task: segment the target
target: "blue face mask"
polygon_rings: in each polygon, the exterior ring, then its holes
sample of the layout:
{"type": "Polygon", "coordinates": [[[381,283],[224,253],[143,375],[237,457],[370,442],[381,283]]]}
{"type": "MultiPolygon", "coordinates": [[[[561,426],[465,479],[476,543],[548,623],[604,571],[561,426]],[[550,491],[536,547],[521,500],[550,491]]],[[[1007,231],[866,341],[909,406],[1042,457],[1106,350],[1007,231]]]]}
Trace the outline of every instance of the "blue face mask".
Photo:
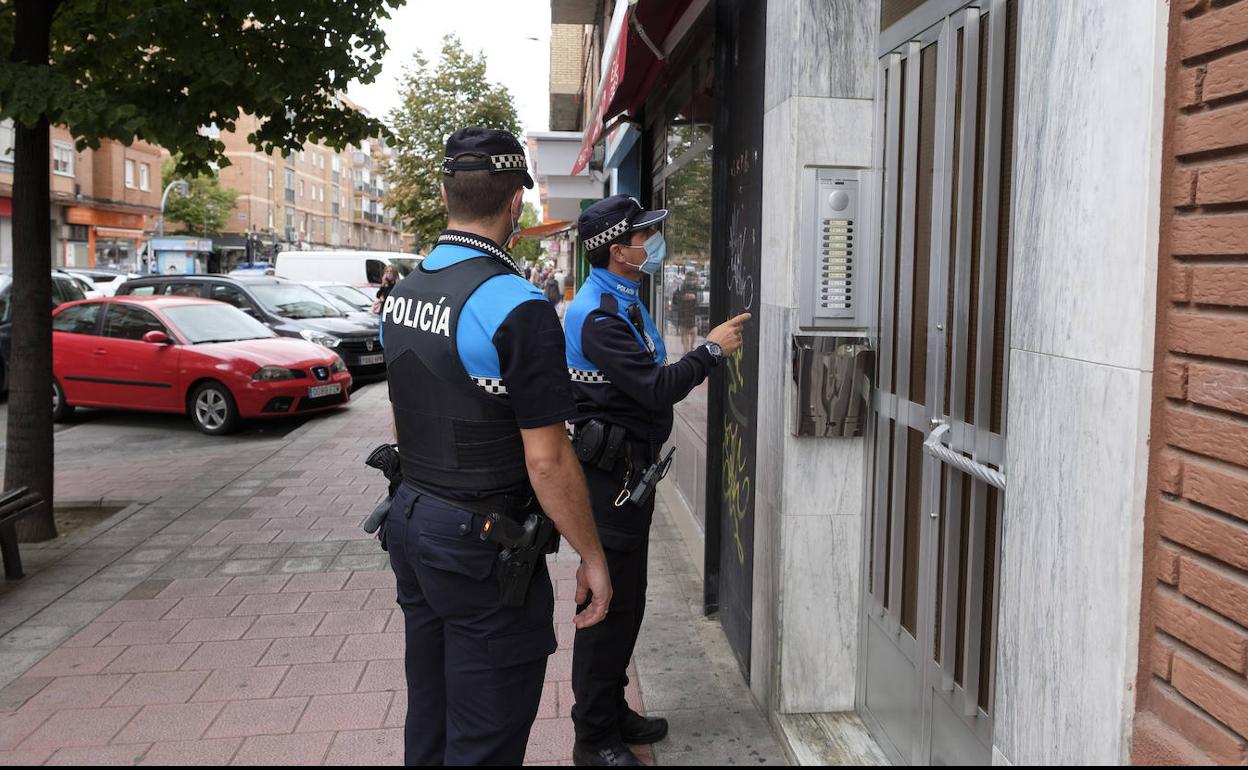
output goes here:
{"type": "Polygon", "coordinates": [[[658,275],[666,255],[666,244],[662,232],[657,232],[646,240],[643,245],[647,256],[645,261],[639,265],[629,264],[634,267],[649,275],[658,275]]]}

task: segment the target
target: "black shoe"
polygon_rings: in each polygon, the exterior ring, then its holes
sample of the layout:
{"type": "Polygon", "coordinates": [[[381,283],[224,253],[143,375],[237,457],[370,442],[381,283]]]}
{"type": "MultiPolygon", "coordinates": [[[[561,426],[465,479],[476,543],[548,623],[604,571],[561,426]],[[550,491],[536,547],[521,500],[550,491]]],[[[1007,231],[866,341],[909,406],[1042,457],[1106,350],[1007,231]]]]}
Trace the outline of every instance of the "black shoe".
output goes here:
{"type": "Polygon", "coordinates": [[[573,757],[574,765],[579,766],[643,766],[642,762],[622,743],[593,750],[585,748],[578,742],[574,744],[573,757]]]}
{"type": "Polygon", "coordinates": [[[632,745],[652,744],[662,739],[667,735],[669,727],[666,718],[646,718],[629,708],[620,722],[619,728],[622,740],[625,744],[632,745]]]}

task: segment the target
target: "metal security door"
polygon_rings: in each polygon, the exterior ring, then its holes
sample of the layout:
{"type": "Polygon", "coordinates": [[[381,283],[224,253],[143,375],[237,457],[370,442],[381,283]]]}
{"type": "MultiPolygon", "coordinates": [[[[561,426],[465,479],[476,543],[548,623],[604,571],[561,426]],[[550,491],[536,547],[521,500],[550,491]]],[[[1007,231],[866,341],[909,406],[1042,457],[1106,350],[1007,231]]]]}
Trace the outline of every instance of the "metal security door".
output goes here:
{"type": "Polygon", "coordinates": [[[898,762],[918,764],[986,764],[990,763],[999,528],[1003,496],[1005,349],[1008,333],[1009,158],[1012,139],[1013,7],[1004,0],[982,0],[947,16],[882,57],[878,77],[879,261],[877,389],[873,397],[874,429],[869,489],[871,517],[866,539],[866,570],[858,707],[880,742],[898,762]]]}

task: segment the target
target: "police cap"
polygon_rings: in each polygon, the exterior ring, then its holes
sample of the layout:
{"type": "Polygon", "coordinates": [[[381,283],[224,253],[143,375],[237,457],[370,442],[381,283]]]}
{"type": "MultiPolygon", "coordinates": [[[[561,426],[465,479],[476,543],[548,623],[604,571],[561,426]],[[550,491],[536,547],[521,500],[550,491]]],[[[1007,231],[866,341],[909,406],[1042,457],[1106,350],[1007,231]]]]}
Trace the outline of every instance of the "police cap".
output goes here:
{"type": "Polygon", "coordinates": [[[456,171],[475,170],[488,170],[492,173],[499,172],[519,172],[524,174],[524,186],[531,189],[535,183],[529,173],[523,149],[519,141],[510,133],[504,130],[475,127],[458,129],[448,137],[442,169],[444,174],[453,176],[456,171]]]}
{"type": "Polygon", "coordinates": [[[669,212],[665,209],[646,211],[635,198],[625,195],[615,195],[600,200],[583,211],[577,221],[578,235],[587,251],[592,251],[611,242],[624,233],[645,229],[656,225],[666,219],[669,212]]]}

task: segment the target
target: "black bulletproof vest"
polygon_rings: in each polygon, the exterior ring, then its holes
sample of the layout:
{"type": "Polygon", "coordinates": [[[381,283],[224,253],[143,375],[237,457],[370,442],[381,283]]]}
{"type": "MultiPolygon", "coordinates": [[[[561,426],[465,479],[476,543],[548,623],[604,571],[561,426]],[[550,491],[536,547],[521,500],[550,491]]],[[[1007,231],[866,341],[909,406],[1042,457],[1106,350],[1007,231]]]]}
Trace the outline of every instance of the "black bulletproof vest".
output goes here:
{"type": "Polygon", "coordinates": [[[389,393],[395,416],[398,445],[404,478],[415,486],[466,492],[468,497],[511,490],[528,483],[522,441],[514,413],[504,398],[489,394],[465,371],[455,342],[460,312],[471,295],[487,279],[513,271],[491,256],[472,257],[436,271],[419,267],[397,284],[383,307],[383,334],[389,393]]]}

